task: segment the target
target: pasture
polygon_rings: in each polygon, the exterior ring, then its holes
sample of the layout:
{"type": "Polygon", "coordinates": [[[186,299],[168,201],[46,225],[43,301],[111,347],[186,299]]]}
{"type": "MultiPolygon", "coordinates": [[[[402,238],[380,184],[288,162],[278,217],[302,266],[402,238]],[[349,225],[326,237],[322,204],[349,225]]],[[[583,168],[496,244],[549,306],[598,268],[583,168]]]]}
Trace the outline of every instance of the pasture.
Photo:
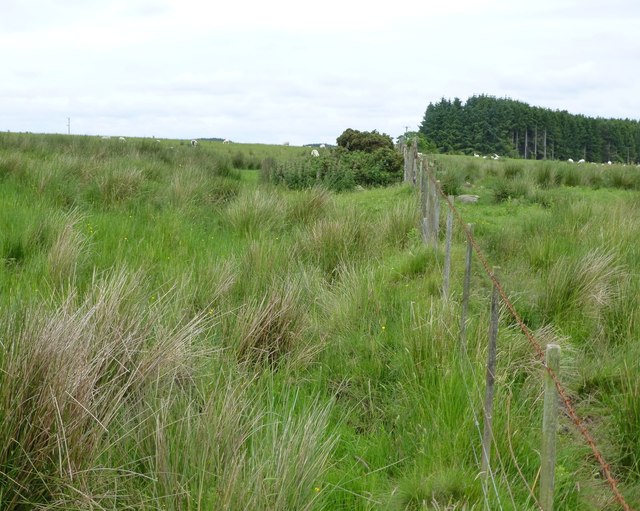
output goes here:
{"type": "MultiPolygon", "coordinates": [[[[460,229],[454,232],[450,300],[441,296],[443,252],[426,246],[421,240],[418,195],[409,184],[337,193],[321,188],[290,190],[259,179],[264,160],[304,162],[313,158],[309,148],[160,140],[146,140],[1,133],[0,150],[0,509],[273,510],[425,510],[536,509],[542,412],[542,369],[521,333],[503,313],[498,340],[494,475],[488,491],[479,475],[478,457],[491,283],[478,270],[473,275],[467,352],[461,352],[458,339],[465,242],[460,229]]],[[[640,507],[640,218],[640,168],[512,160],[480,161],[471,157],[434,156],[437,174],[447,194],[478,194],[478,203],[456,203],[491,262],[501,267],[501,281],[530,329],[563,347],[561,376],[580,414],[584,416],[631,506],[640,507]]],[[[574,510],[619,509],[588,450],[566,418],[560,417],[555,509],[574,510]]]]}

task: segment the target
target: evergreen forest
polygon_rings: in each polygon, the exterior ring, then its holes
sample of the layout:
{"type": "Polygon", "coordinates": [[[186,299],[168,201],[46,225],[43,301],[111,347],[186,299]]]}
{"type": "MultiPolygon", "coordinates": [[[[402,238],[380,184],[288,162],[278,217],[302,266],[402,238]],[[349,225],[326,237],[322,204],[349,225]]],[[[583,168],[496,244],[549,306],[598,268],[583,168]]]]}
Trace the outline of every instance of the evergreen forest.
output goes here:
{"type": "Polygon", "coordinates": [[[637,120],[596,118],[533,106],[523,102],[507,98],[498,98],[487,95],[470,96],[464,104],[458,97],[452,100],[443,98],[437,103],[428,105],[419,130],[426,143],[426,151],[431,152],[494,155],[534,159],[583,160],[593,162],[631,163],[640,161],[640,124],[637,120]]]}

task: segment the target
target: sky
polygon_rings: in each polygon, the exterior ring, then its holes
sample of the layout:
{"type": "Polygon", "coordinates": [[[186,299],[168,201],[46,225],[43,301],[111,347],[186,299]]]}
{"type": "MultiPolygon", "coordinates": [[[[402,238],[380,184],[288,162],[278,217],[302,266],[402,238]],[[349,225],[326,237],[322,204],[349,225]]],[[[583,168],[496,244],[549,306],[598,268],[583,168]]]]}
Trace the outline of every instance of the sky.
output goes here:
{"type": "Polygon", "coordinates": [[[466,99],[475,94],[507,97],[538,106],[598,117],[640,119],[640,2],[629,0],[539,0],[531,3],[514,0],[403,0],[327,0],[307,3],[289,0],[0,0],[0,131],[168,138],[225,138],[237,142],[299,145],[332,142],[347,128],[369,131],[375,129],[395,137],[419,128],[428,104],[444,97],[466,99]]]}

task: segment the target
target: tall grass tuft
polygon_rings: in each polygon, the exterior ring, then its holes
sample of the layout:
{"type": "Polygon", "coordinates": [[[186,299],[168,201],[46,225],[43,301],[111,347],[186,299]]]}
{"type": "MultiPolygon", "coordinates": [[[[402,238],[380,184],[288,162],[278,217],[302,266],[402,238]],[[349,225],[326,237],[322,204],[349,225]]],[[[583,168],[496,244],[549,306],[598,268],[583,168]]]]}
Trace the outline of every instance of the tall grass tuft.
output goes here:
{"type": "Polygon", "coordinates": [[[60,284],[71,281],[78,265],[81,261],[81,254],[86,245],[86,239],[79,228],[82,222],[83,218],[76,209],[63,215],[62,220],[62,228],[50,249],[48,253],[47,260],[49,268],[49,272],[54,281],[60,284]]]}
{"type": "Polygon", "coordinates": [[[544,162],[544,163],[535,167],[534,176],[534,180],[536,184],[540,187],[544,189],[550,188],[554,182],[554,169],[552,165],[548,162],[544,162]]]}
{"type": "Polygon", "coordinates": [[[323,216],[329,209],[335,207],[333,200],[332,194],[328,189],[321,187],[314,187],[310,189],[301,191],[297,194],[289,199],[287,215],[292,224],[308,224],[323,216]]]}
{"type": "Polygon", "coordinates": [[[341,218],[331,217],[323,217],[309,227],[307,231],[301,233],[296,250],[304,259],[318,265],[327,276],[335,276],[340,264],[350,259],[358,259],[366,254],[369,254],[375,239],[371,229],[372,224],[368,222],[367,218],[354,210],[346,210],[341,218]]]}
{"type": "Polygon", "coordinates": [[[257,190],[252,192],[241,194],[234,202],[229,205],[225,211],[225,220],[233,229],[249,237],[256,237],[262,232],[266,232],[283,228],[285,224],[284,219],[286,216],[286,204],[278,194],[270,193],[261,190],[257,190]]]}
{"type": "Polygon", "coordinates": [[[546,318],[566,318],[571,312],[580,311],[590,319],[600,319],[603,312],[613,301],[617,293],[616,281],[625,277],[624,269],[616,264],[616,257],[614,253],[595,249],[580,257],[563,257],[559,259],[549,272],[546,283],[546,292],[542,298],[542,309],[546,318]]]}
{"type": "Polygon", "coordinates": [[[230,346],[236,353],[239,361],[254,366],[276,369],[286,358],[295,358],[296,362],[310,359],[319,348],[303,341],[307,322],[299,288],[292,282],[288,281],[279,286],[275,285],[261,300],[254,299],[246,303],[238,313],[236,328],[237,344],[230,346]]]}
{"type": "Polygon", "coordinates": [[[164,316],[167,305],[161,304],[150,310],[140,305],[137,299],[143,284],[141,275],[118,273],[108,278],[96,279],[89,295],[82,299],[72,293],[56,311],[29,310],[21,321],[16,317],[3,318],[2,337],[5,350],[1,359],[0,383],[2,404],[3,416],[0,425],[0,471],[3,475],[2,506],[7,509],[33,508],[55,502],[58,509],[66,509],[81,494],[88,506],[100,497],[91,493],[101,485],[92,486],[88,481],[110,441],[110,436],[121,427],[121,421],[135,417],[148,389],[163,384],[171,384],[179,374],[190,374],[190,345],[205,326],[201,317],[166,330],[157,326],[158,319],[164,316]]]}

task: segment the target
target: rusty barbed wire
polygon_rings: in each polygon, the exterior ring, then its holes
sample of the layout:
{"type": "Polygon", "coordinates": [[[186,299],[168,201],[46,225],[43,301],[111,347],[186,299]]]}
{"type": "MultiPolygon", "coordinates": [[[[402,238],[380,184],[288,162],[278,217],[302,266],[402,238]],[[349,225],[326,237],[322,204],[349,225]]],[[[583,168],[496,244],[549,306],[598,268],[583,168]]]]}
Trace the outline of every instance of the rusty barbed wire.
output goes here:
{"type": "Polygon", "coordinates": [[[487,259],[460,213],[451,200],[444,192],[433,174],[427,171],[429,163],[425,161],[425,166],[423,170],[437,191],[446,201],[456,220],[463,230],[468,241],[472,246],[485,271],[501,296],[503,302],[527,339],[534,349],[537,356],[554,382],[556,388],[568,415],[591,450],[595,458],[601,466],[602,472],[617,501],[622,507],[624,511],[633,511],[618,488],[617,482],[611,473],[610,466],[605,460],[589,430],[574,408],[568,393],[553,370],[548,367],[545,362],[545,354],[540,342],[526,325],[506,293],[503,287],[492,270],[487,259]]]}

